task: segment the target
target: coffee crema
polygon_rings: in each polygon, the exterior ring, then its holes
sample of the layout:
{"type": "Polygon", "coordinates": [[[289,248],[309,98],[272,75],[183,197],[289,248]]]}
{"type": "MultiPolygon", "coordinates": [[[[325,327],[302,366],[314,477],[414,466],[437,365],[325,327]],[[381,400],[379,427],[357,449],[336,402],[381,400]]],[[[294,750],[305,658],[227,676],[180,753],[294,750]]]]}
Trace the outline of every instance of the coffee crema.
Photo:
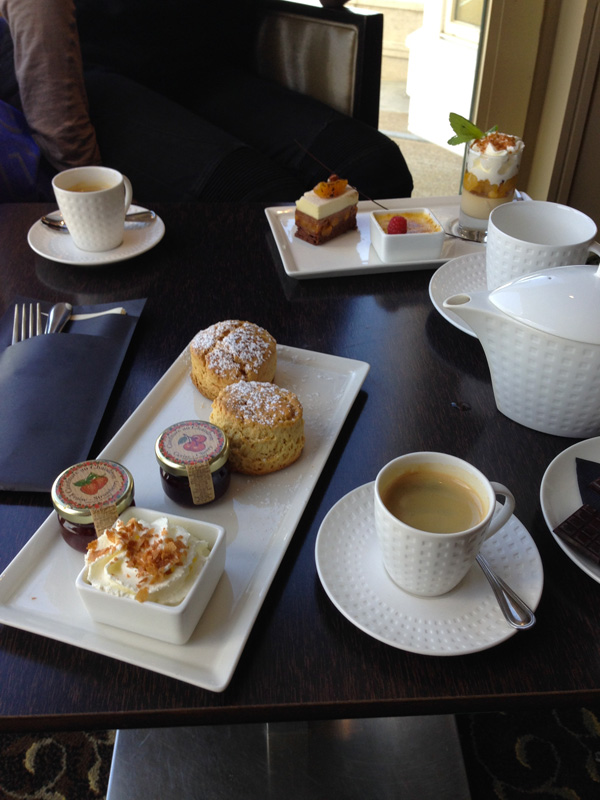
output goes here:
{"type": "Polygon", "coordinates": [[[433,468],[423,467],[399,474],[381,493],[381,499],[387,510],[403,523],[420,530],[435,533],[454,533],[466,530],[480,523],[487,513],[484,500],[468,482],[455,475],[433,468]]]}
{"type": "Polygon", "coordinates": [[[68,191],[79,192],[93,192],[106,190],[112,188],[110,185],[96,182],[80,182],[75,184],[67,189],[68,191]]]}

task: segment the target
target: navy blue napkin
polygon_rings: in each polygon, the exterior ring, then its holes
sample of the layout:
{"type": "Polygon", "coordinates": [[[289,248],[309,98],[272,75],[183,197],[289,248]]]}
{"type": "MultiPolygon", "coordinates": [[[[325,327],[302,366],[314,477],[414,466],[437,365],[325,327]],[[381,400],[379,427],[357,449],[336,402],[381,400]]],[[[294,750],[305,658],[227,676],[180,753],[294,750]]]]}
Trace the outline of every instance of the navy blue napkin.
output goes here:
{"type": "MultiPolygon", "coordinates": [[[[125,307],[126,315],[107,315],[89,320],[69,322],[63,333],[37,336],[11,346],[14,305],[10,306],[0,321],[0,344],[4,348],[0,358],[0,489],[49,492],[56,475],[71,465],[87,458],[132,336],[146,301],[140,300],[74,307],[73,314],[100,311],[117,306],[125,307]]],[[[42,311],[48,311],[51,303],[41,303],[42,311]]],[[[16,298],[17,302],[31,302],[26,298],[16,298]]]]}

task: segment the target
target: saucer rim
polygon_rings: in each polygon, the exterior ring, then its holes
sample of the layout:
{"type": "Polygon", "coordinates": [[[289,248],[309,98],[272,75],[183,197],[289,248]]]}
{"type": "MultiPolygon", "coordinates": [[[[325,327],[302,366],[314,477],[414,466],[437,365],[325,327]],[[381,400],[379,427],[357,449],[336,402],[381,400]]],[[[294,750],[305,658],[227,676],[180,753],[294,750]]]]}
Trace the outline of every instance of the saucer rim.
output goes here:
{"type": "Polygon", "coordinates": [[[429,287],[429,296],[434,307],[443,318],[458,329],[472,337],[478,339],[477,335],[470,326],[454,313],[444,308],[443,303],[450,295],[446,292],[440,293],[438,286],[440,279],[445,278],[450,274],[457,273],[455,278],[459,279],[463,275],[456,269],[464,266],[467,261],[471,266],[475,266],[481,273],[481,284],[475,285],[459,282],[454,288],[452,294],[467,293],[487,288],[485,273],[485,252],[477,252],[459,256],[446,262],[435,271],[430,280],[429,287]]]}
{"type": "MultiPolygon", "coordinates": [[[[129,229],[130,233],[141,233],[139,240],[107,251],[87,252],[85,260],[75,257],[61,257],[44,247],[45,240],[37,235],[41,232],[54,236],[69,236],[63,232],[59,231],[52,232],[47,230],[40,218],[30,227],[27,236],[28,243],[32,250],[42,257],[55,262],[67,265],[94,268],[126,261],[143,254],[156,246],[163,238],[165,231],[165,225],[158,213],[151,224],[129,229]]],[[[149,211],[146,207],[132,204],[129,210],[133,212],[149,211]]],[[[58,214],[60,210],[56,209],[49,214],[58,214]]]]}
{"type": "MultiPolygon", "coordinates": [[[[512,637],[517,631],[505,622],[491,589],[482,574],[478,575],[479,567],[474,564],[466,577],[456,589],[439,597],[417,597],[394,585],[390,578],[387,586],[392,585],[399,598],[405,598],[405,604],[409,607],[419,606],[419,619],[426,617],[433,604],[438,605],[451,596],[460,602],[461,585],[470,577],[477,576],[478,584],[476,602],[469,603],[469,597],[464,597],[465,613],[478,610],[482,604],[490,604],[480,616],[481,621],[490,613],[494,614],[494,627],[497,623],[499,633],[489,641],[478,640],[473,646],[442,650],[412,646],[383,635],[355,617],[328,583],[325,566],[320,555],[324,539],[339,528],[339,519],[334,530],[327,530],[338,509],[348,502],[351,496],[361,493],[365,495],[363,502],[366,509],[374,485],[373,481],[357,487],[346,494],[333,505],[321,523],[315,543],[315,560],[318,574],[322,587],[333,604],[343,616],[360,630],[378,641],[404,651],[427,656],[455,656],[466,655],[492,648],[512,637]]],[[[543,563],[531,534],[514,514],[507,524],[513,526],[516,531],[527,537],[527,546],[530,557],[535,559],[537,572],[528,577],[527,594],[525,598],[528,604],[535,611],[541,599],[544,583],[543,563]]],[[[361,532],[372,538],[376,537],[372,515],[365,514],[361,532]]],[[[449,612],[446,622],[450,625],[457,617],[449,612]]],[[[374,584],[371,588],[376,592],[378,587],[374,584]]],[[[433,623],[438,624],[440,620],[434,619],[433,623]]],[[[382,565],[381,574],[386,574],[382,565]]],[[[485,552],[485,542],[481,552],[485,552]]],[[[402,611],[399,603],[398,612],[402,611]]]]}

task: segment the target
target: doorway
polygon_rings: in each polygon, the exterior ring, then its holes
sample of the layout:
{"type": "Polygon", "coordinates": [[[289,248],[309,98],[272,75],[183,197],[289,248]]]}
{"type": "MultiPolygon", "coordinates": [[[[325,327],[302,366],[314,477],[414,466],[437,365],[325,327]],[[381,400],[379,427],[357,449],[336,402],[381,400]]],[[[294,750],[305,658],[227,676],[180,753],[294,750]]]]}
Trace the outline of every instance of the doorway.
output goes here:
{"type": "Polygon", "coordinates": [[[397,143],[403,152],[414,179],[413,197],[437,197],[459,194],[465,148],[446,145],[452,133],[448,120],[451,111],[470,118],[479,56],[479,46],[486,2],[482,0],[350,0],[346,5],[384,14],[384,31],[379,128],[397,143]]]}

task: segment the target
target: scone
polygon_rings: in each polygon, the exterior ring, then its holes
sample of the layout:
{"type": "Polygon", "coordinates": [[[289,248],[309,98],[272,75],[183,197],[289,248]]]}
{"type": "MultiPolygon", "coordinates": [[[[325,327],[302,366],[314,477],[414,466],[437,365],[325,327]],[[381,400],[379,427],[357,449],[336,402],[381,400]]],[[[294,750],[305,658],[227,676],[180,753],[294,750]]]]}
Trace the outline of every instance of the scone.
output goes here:
{"type": "Polygon", "coordinates": [[[274,384],[251,381],[235,383],[223,389],[213,402],[210,421],[224,430],[228,437],[230,446],[229,465],[235,471],[251,475],[263,475],[285,468],[298,459],[304,446],[304,425],[302,405],[295,394],[274,384]]]}
{"type": "Polygon", "coordinates": [[[214,399],[225,386],[242,381],[271,382],[274,378],[277,360],[276,341],[266,330],[251,322],[236,320],[227,320],[215,324],[199,332],[192,341],[190,347],[192,381],[201,393],[209,399],[214,399]]]}

